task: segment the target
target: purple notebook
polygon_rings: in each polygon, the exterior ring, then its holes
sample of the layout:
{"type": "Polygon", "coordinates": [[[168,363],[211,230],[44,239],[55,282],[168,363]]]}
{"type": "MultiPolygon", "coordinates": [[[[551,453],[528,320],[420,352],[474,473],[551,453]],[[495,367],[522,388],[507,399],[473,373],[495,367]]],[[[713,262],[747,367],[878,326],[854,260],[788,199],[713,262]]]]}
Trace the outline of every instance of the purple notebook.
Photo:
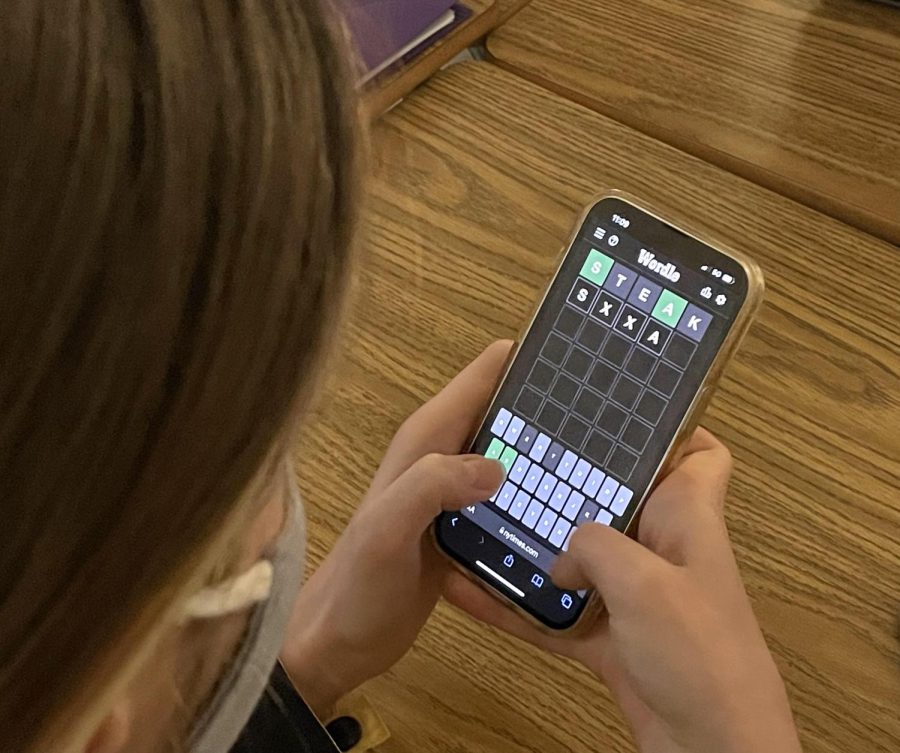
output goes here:
{"type": "Polygon", "coordinates": [[[456,0],[336,0],[336,5],[343,14],[354,37],[366,70],[374,70],[425,31],[445,13],[453,7],[456,0]]]}

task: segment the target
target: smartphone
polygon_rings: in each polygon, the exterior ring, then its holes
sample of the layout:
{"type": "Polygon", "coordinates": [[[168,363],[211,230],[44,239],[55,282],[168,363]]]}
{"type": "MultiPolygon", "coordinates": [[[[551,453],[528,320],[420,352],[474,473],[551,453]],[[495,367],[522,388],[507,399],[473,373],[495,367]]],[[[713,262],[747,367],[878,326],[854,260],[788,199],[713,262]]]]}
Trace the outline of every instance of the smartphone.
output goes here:
{"type": "Polygon", "coordinates": [[[759,268],[750,260],[712,244],[616,191],[591,204],[582,215],[546,293],[523,337],[471,446],[471,451],[497,459],[506,467],[507,479],[492,499],[437,518],[432,530],[438,545],[467,574],[548,630],[571,630],[598,602],[594,593],[556,588],[549,574],[578,526],[588,523],[606,524],[628,534],[633,532],[641,506],[697,422],[722,369],[762,301],[763,281],[759,268]]]}

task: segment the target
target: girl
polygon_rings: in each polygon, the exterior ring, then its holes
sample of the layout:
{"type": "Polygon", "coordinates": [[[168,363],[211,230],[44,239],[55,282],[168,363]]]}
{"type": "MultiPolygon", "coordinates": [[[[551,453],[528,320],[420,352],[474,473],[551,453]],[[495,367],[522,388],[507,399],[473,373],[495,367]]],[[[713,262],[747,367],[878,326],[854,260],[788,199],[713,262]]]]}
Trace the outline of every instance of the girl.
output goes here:
{"type": "Polygon", "coordinates": [[[598,587],[609,609],[605,618],[580,639],[549,638],[528,628],[483,592],[449,571],[422,535],[434,514],[484,499],[498,487],[503,472],[494,461],[457,454],[498,378],[509,344],[494,344],[401,427],[354,519],[332,553],[297,596],[303,531],[287,457],[333,340],[350,269],[360,194],[358,130],[346,53],[323,7],[312,0],[7,0],[0,18],[0,277],[5,283],[0,302],[0,492],[5,522],[0,531],[0,751],[92,753],[229,750],[254,709],[278,654],[293,684],[321,715],[342,695],[403,656],[442,593],[475,616],[587,665],[610,686],[644,751],[799,751],[785,690],[750,609],[728,542],[721,509],[730,468],[727,450],[702,430],[648,504],[637,543],[597,524],[581,528],[554,576],[563,587],[598,587]]]}

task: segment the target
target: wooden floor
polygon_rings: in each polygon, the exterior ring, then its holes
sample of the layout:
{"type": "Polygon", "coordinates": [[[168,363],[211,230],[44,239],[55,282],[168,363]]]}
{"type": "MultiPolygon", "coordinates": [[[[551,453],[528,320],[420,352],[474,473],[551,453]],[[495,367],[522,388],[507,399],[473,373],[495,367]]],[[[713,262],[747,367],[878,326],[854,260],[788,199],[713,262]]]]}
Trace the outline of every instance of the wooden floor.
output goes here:
{"type": "MultiPolygon", "coordinates": [[[[704,423],[730,445],[737,461],[727,515],[739,561],[767,638],[787,681],[807,753],[884,753],[900,751],[900,558],[897,480],[900,476],[900,348],[898,302],[900,263],[896,248],[486,64],[473,62],[447,70],[382,119],[374,134],[376,165],[355,306],[321,411],[311,419],[297,459],[309,512],[312,564],[320,560],[351,515],[397,424],[487,344],[517,332],[542,289],[579,209],[602,187],[618,187],[684,216],[761,262],[768,281],[767,304],[725,377],[704,423]]],[[[540,753],[634,750],[630,736],[603,686],[578,667],[501,636],[442,605],[407,658],[367,690],[394,735],[381,749],[390,753],[540,753]]]]}

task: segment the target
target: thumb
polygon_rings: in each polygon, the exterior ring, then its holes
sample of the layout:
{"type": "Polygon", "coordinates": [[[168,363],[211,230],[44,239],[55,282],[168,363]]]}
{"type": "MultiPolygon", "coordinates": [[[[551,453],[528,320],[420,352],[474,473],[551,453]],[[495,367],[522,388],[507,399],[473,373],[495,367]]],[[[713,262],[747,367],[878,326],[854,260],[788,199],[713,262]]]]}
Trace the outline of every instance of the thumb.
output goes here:
{"type": "Polygon", "coordinates": [[[497,461],[478,455],[443,455],[434,453],[423,456],[406,470],[379,495],[391,508],[389,512],[393,515],[397,525],[405,529],[412,535],[421,535],[435,517],[443,511],[456,510],[473,503],[485,501],[495,493],[505,478],[505,467],[497,461]]]}
{"type": "Polygon", "coordinates": [[[569,542],[568,550],[559,558],[552,574],[554,582],[561,588],[572,589],[589,587],[596,589],[611,610],[632,600],[651,598],[653,589],[660,587],[673,566],[637,542],[613,528],[595,523],[580,526],[569,542]]]}

